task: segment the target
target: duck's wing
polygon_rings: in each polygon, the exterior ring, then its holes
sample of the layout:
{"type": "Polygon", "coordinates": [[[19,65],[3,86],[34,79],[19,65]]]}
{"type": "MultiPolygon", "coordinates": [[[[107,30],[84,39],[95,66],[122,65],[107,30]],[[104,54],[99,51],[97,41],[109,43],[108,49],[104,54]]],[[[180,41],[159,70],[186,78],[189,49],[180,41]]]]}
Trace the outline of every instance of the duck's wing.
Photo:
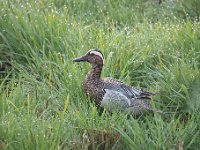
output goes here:
{"type": "Polygon", "coordinates": [[[149,97],[156,94],[150,92],[146,92],[130,86],[120,81],[110,78],[106,78],[103,80],[105,84],[105,87],[103,88],[116,91],[120,92],[128,98],[142,98],[146,99],[151,98],[149,97]]]}
{"type": "Polygon", "coordinates": [[[131,105],[131,100],[129,99],[124,95],[120,92],[108,89],[105,89],[105,93],[101,102],[101,107],[107,108],[107,109],[111,110],[115,109],[124,110],[126,108],[130,107],[131,105]]]}
{"type": "Polygon", "coordinates": [[[137,98],[129,98],[122,94],[124,93],[108,89],[105,89],[105,93],[101,102],[101,107],[103,107],[110,111],[116,110],[120,110],[132,113],[132,114],[137,115],[141,114],[145,112],[151,112],[152,110],[151,106],[148,102],[148,100],[137,98]]]}

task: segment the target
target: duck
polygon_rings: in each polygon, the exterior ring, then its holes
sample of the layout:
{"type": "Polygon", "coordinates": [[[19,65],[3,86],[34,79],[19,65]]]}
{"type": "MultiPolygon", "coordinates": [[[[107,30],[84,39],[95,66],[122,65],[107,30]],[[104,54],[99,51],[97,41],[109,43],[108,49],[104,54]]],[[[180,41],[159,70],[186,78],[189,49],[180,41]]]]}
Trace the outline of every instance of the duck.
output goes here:
{"type": "MultiPolygon", "coordinates": [[[[150,103],[151,96],[155,95],[155,93],[149,92],[144,91],[139,89],[132,86],[130,86],[123,82],[109,77],[103,78],[101,78],[101,73],[103,68],[104,62],[104,57],[102,52],[98,49],[92,49],[87,52],[87,53],[80,57],[73,59],[73,62],[87,62],[91,64],[91,68],[87,75],[86,76],[83,82],[83,86],[84,90],[91,100],[93,100],[98,107],[103,108],[111,112],[115,110],[125,111],[132,114],[137,116],[142,114],[146,112],[155,112],[153,109],[150,103]]],[[[159,110],[156,112],[160,112],[159,110]]]]}

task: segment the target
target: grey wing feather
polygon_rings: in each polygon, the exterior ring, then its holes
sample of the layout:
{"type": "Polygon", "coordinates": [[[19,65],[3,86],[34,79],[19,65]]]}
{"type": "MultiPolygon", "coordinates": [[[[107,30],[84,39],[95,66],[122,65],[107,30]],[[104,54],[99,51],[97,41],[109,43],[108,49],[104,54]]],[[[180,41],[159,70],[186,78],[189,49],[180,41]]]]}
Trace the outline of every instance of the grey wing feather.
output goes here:
{"type": "Polygon", "coordinates": [[[150,98],[148,97],[155,94],[149,92],[145,92],[130,86],[120,81],[109,78],[106,78],[104,79],[105,83],[105,87],[103,88],[107,89],[117,91],[122,93],[129,98],[150,98]]]}
{"type": "Polygon", "coordinates": [[[124,95],[120,92],[119,92],[112,90],[105,89],[105,93],[103,99],[101,103],[101,106],[110,109],[108,110],[116,109],[120,109],[122,110],[131,106],[131,102],[130,99],[129,99],[124,95]]]}
{"type": "Polygon", "coordinates": [[[147,100],[135,98],[130,99],[128,98],[120,92],[112,90],[105,89],[105,93],[102,101],[101,102],[101,107],[103,107],[109,110],[109,111],[116,110],[121,110],[125,111],[130,112],[135,115],[138,115],[146,111],[152,111],[151,105],[149,104],[147,100]]]}

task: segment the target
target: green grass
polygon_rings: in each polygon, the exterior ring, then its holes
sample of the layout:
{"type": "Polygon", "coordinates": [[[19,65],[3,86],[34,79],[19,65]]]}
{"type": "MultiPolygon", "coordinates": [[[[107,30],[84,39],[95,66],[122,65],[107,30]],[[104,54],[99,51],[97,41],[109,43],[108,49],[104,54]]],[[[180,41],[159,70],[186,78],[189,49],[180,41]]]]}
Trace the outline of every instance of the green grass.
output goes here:
{"type": "Polygon", "coordinates": [[[177,149],[182,147],[186,149],[198,149],[200,136],[200,38],[199,8],[200,4],[199,0],[163,1],[160,6],[156,0],[121,0],[95,1],[84,0],[64,1],[48,0],[20,2],[1,0],[0,35],[0,149],[110,149],[177,149]],[[105,64],[102,76],[108,76],[119,79],[129,84],[140,88],[158,93],[152,100],[152,105],[156,108],[170,113],[165,115],[151,114],[135,118],[126,114],[117,112],[110,113],[105,110],[101,114],[95,104],[91,102],[82,89],[82,81],[90,68],[89,64],[73,64],[72,59],[85,53],[89,49],[99,47],[105,56],[105,64]]]}

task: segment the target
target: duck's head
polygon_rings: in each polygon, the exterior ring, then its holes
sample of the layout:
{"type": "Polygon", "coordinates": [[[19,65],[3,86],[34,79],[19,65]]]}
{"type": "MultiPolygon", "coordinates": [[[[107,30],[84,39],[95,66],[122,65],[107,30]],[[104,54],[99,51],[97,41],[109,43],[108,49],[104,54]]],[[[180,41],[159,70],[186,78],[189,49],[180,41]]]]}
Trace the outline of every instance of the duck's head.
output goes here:
{"type": "Polygon", "coordinates": [[[103,65],[104,61],[104,59],[103,55],[101,51],[97,49],[94,49],[90,50],[84,55],[80,57],[73,59],[74,62],[80,62],[84,61],[83,62],[85,61],[91,63],[93,65],[103,65]]]}

